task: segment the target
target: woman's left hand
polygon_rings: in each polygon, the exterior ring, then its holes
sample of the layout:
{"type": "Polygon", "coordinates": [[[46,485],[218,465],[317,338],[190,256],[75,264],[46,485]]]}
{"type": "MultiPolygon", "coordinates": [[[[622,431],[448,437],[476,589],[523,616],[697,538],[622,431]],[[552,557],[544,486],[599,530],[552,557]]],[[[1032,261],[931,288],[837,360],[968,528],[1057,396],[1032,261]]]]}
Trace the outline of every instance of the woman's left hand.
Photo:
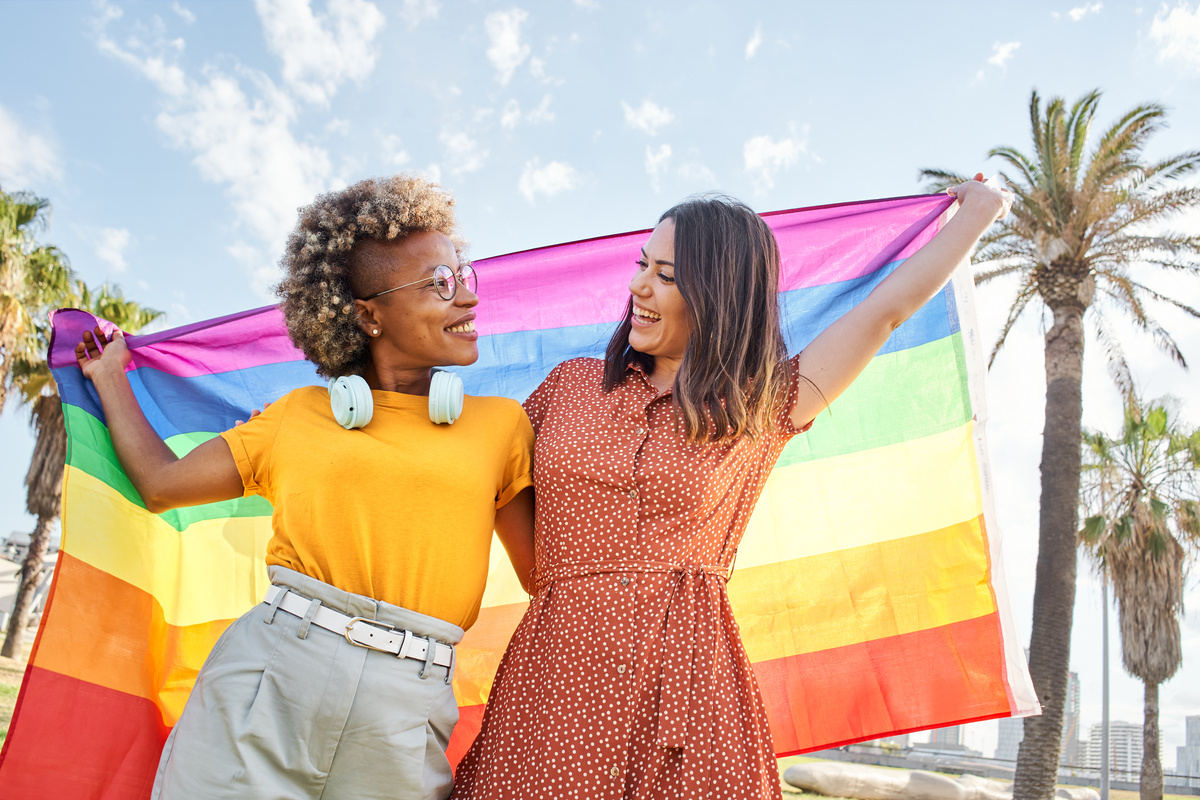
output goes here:
{"type": "Polygon", "coordinates": [[[1011,207],[1013,200],[1013,194],[1005,190],[993,188],[985,183],[983,173],[977,173],[973,179],[946,190],[948,194],[957,198],[960,205],[970,202],[984,202],[992,204],[996,209],[994,220],[998,221],[1006,217],[1011,207]]]}

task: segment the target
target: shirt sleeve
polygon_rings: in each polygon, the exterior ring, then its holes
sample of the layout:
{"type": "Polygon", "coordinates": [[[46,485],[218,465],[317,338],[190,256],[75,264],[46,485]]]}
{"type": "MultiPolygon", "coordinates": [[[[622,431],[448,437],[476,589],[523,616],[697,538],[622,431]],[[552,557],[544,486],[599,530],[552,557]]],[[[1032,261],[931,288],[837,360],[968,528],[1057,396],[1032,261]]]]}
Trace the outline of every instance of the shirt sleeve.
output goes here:
{"type": "Polygon", "coordinates": [[[515,415],[516,419],[510,443],[510,448],[497,494],[496,509],[503,507],[523,490],[533,485],[533,462],[534,432],[529,419],[524,410],[518,407],[515,415]]]}
{"type": "Polygon", "coordinates": [[[786,364],[789,386],[789,390],[782,417],[778,422],[779,428],[788,438],[797,434],[807,432],[811,427],[815,419],[810,420],[801,427],[797,428],[792,422],[791,415],[798,401],[800,384],[808,380],[801,375],[797,365],[799,354],[788,359],[786,364]]]}
{"type": "Polygon", "coordinates": [[[539,431],[554,397],[565,367],[565,363],[559,363],[523,404],[524,409],[535,433],[539,431]]]}
{"type": "Polygon", "coordinates": [[[219,434],[229,445],[244,486],[244,496],[259,495],[273,502],[272,463],[272,451],[286,410],[289,394],[270,404],[260,415],[219,434]]]}

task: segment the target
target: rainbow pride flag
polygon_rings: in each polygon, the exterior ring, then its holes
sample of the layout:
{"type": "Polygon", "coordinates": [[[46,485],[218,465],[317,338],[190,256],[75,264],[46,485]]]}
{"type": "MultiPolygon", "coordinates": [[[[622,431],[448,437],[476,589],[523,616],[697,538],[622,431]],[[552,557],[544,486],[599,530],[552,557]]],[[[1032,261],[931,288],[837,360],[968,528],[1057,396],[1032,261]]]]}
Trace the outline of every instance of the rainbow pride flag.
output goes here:
{"type": "MultiPolygon", "coordinates": [[[[981,359],[973,317],[971,276],[965,264],[948,287],[895,332],[858,381],[785,450],[757,507],[728,588],[766,703],[779,755],[974,720],[1037,713],[1038,707],[1009,611],[989,490],[981,359]]],[[[264,596],[271,506],[259,497],[150,514],[117,464],[95,391],[74,365],[73,346],[97,320],[82,311],[57,311],[50,360],[63,399],[69,434],[61,550],[52,589],[0,762],[0,798],[142,798],[148,796],[162,743],[183,707],[198,669],[224,627],[264,596]]],[[[470,393],[525,398],[558,361],[601,353],[627,298],[627,281],[647,232],[641,231],[480,260],[479,363],[461,372],[470,393]]],[[[294,387],[320,381],[288,340],[278,309],[268,307],[150,335],[131,337],[130,382],[153,427],[181,454],[294,387]]],[[[781,303],[791,351],[798,350],[933,236],[952,211],[945,195],[870,201],[766,214],[784,252],[781,303]]],[[[528,603],[500,548],[496,546],[482,613],[459,648],[455,688],[463,717],[451,743],[452,761],[460,757],[475,735],[503,648],[528,603]]]]}

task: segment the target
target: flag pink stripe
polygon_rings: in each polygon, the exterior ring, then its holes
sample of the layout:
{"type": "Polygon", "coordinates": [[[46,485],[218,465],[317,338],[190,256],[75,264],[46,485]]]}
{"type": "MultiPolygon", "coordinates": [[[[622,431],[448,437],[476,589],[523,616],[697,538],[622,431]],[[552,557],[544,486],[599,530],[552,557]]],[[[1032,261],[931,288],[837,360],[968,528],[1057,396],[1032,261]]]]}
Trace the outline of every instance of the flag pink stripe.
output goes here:
{"type": "MultiPolygon", "coordinates": [[[[564,244],[479,261],[481,303],[476,324],[481,335],[563,328],[618,320],[628,298],[627,280],[649,232],[641,231],[564,244]]],[[[857,278],[914,252],[934,235],[937,227],[929,224],[953,202],[949,197],[934,195],[775,212],[765,215],[785,253],[781,289],[787,291],[857,278]],[[905,239],[904,231],[921,231],[918,236],[901,249],[890,244],[905,239]],[[876,252],[873,260],[864,260],[863,252],[876,252]]],[[[128,337],[133,356],[131,368],[150,367],[185,378],[302,359],[286,335],[279,309],[267,307],[156,334],[128,337]]],[[[74,347],[83,331],[96,324],[89,315],[60,313],[50,360],[53,368],[74,364],[74,347]]]]}

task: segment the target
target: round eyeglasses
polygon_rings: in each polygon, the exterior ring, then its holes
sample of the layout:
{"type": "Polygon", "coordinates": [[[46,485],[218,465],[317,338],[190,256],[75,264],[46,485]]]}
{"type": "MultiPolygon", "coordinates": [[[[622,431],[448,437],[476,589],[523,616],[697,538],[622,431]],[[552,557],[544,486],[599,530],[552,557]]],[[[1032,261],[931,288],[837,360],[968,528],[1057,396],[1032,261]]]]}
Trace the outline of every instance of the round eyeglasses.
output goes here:
{"type": "Polygon", "coordinates": [[[458,268],[457,272],[447,265],[439,265],[434,269],[432,278],[426,278],[376,293],[360,299],[369,300],[406,288],[419,285],[424,286],[433,285],[441,298],[448,301],[452,300],[455,296],[459,285],[463,286],[473,293],[477,293],[477,274],[469,264],[463,264],[458,268]]]}

